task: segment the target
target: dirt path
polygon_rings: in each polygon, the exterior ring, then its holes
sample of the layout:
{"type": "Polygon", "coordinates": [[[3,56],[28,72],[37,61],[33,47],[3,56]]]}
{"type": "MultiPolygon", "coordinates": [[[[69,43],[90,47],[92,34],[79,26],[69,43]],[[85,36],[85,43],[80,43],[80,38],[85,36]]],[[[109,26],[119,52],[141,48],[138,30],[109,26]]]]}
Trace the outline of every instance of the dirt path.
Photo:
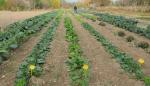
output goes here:
{"type": "Polygon", "coordinates": [[[89,59],[91,66],[90,82],[90,86],[144,86],[142,82],[131,79],[129,79],[128,75],[124,72],[123,71],[120,67],[118,63],[113,59],[112,59],[111,55],[108,54],[103,47],[94,37],[90,35],[88,31],[84,30],[84,29],[78,21],[73,18],[72,18],[75,29],[79,37],[79,42],[81,47],[83,51],[83,54],[89,59]]]}
{"type": "Polygon", "coordinates": [[[0,27],[3,28],[8,25],[17,21],[23,20],[29,18],[33,17],[34,16],[42,14],[47,12],[49,11],[22,11],[18,12],[4,11],[0,11],[0,27]]]}
{"type": "MultiPolygon", "coordinates": [[[[41,31],[36,34],[23,44],[17,49],[13,52],[12,51],[12,55],[11,55],[9,60],[5,62],[1,65],[0,66],[0,86],[14,86],[14,84],[16,77],[15,77],[19,66],[24,59],[30,54],[33,48],[37,43],[41,37],[44,32],[46,32],[47,29],[45,28],[44,27],[41,31]]],[[[48,26],[50,25],[49,23],[48,26]]]]}
{"type": "MultiPolygon", "coordinates": [[[[130,55],[136,60],[140,59],[138,58],[143,58],[145,61],[145,65],[142,67],[145,74],[150,76],[150,65],[149,67],[150,63],[150,54],[146,53],[145,51],[141,49],[131,45],[132,44],[129,44],[125,41],[120,38],[119,36],[115,36],[113,32],[113,30],[117,30],[117,28],[115,29],[108,29],[113,27],[108,27],[111,25],[106,25],[106,27],[102,27],[97,24],[99,23],[95,23],[89,20],[86,21],[94,27],[94,28],[108,39],[116,46],[122,51],[125,52],[130,55]]],[[[143,37],[138,36],[133,33],[125,31],[127,32],[125,33],[129,35],[130,34],[136,37],[137,40],[146,41],[150,43],[150,41],[147,39],[143,37]]]]}
{"type": "Polygon", "coordinates": [[[66,41],[65,40],[65,28],[63,28],[64,26],[64,18],[61,22],[61,23],[59,27],[56,32],[56,34],[53,41],[51,46],[51,50],[46,59],[46,64],[44,66],[44,74],[40,77],[35,79],[35,81],[41,81],[36,83],[31,85],[31,86],[35,85],[36,86],[69,86],[69,81],[67,69],[65,62],[68,56],[67,49],[68,51],[68,45],[66,41]]]}

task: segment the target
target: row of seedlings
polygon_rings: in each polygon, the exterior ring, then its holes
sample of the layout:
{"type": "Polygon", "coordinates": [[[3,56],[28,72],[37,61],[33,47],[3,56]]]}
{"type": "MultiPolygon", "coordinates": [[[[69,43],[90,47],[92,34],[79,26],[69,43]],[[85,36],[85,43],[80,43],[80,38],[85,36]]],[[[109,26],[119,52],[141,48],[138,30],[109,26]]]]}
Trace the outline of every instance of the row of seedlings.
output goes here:
{"type": "Polygon", "coordinates": [[[49,48],[50,43],[53,41],[53,37],[57,28],[59,24],[61,19],[61,16],[63,13],[62,9],[57,15],[56,19],[52,22],[51,26],[49,27],[47,32],[45,32],[43,36],[37,44],[33,49],[30,55],[27,57],[26,58],[19,67],[19,69],[16,76],[15,86],[28,86],[30,78],[33,76],[40,76],[42,72],[43,68],[42,70],[42,67],[45,62],[45,60],[46,56],[50,49],[49,48]]]}
{"type": "MultiPolygon", "coordinates": [[[[150,47],[149,43],[148,43],[144,41],[139,42],[135,41],[136,42],[133,42],[135,46],[143,49],[146,53],[150,53],[150,52],[149,45],[150,47]]],[[[135,40],[136,39],[132,36],[128,36],[125,38],[127,42],[131,42],[135,40]]],[[[123,31],[119,31],[118,30],[117,35],[121,37],[125,37],[126,35],[123,31]]],[[[104,22],[100,22],[99,25],[104,26],[105,26],[105,23],[104,22]]],[[[80,14],[82,16],[86,18],[86,19],[90,19],[84,15],[80,14]]],[[[150,30],[150,26],[148,26],[149,29],[147,30],[150,30]]],[[[90,16],[92,15],[88,15],[86,16],[90,16]]],[[[90,20],[92,20],[91,18],[90,20]]]]}
{"type": "Polygon", "coordinates": [[[53,13],[48,13],[38,16],[34,17],[30,19],[28,19],[20,23],[17,23],[10,26],[9,29],[5,30],[7,31],[1,32],[0,33],[0,64],[4,61],[8,59],[9,57],[10,51],[15,49],[19,47],[19,45],[20,45],[26,40],[31,37],[31,35],[39,31],[51,21],[52,21],[55,16],[58,13],[56,12],[51,12],[53,13]]]}
{"type": "Polygon", "coordinates": [[[124,18],[126,17],[113,15],[106,13],[95,13],[96,17],[97,15],[100,21],[103,21],[116,26],[129,31],[132,32],[133,32],[140,35],[145,37],[149,39],[150,39],[150,28],[149,30],[150,26],[146,27],[148,28],[142,28],[137,26],[137,24],[138,22],[132,19],[124,18]]]}
{"type": "Polygon", "coordinates": [[[97,41],[98,41],[103,45],[107,52],[111,54],[113,58],[115,58],[118,62],[119,64],[120,62],[121,68],[122,68],[129,73],[135,75],[137,79],[142,80],[144,80],[146,86],[150,86],[150,78],[145,76],[142,70],[140,65],[129,55],[121,51],[115,46],[107,39],[100,33],[95,30],[91,25],[86,22],[85,22],[82,20],[81,19],[79,15],[76,16],[76,17],[78,21],[80,21],[82,25],[85,29],[89,31],[89,33],[95,37],[97,41]]]}
{"type": "Polygon", "coordinates": [[[83,57],[82,52],[80,46],[78,42],[79,40],[77,34],[75,33],[71,19],[68,17],[66,17],[64,22],[66,30],[66,38],[69,43],[69,57],[67,61],[66,62],[68,66],[69,70],[69,74],[71,81],[71,86],[88,86],[89,78],[89,68],[88,61],[83,57]]]}

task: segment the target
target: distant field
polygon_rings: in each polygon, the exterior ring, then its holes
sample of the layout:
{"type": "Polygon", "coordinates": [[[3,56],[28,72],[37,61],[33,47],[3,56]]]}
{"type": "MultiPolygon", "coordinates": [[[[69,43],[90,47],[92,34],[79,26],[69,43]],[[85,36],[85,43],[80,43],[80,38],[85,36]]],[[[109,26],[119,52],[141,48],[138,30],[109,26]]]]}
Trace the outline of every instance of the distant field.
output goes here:
{"type": "Polygon", "coordinates": [[[134,18],[138,19],[139,23],[138,22],[138,26],[146,28],[144,27],[147,27],[150,23],[150,12],[146,12],[136,11],[138,10],[133,7],[99,7],[96,9],[100,12],[104,12],[116,15],[119,15],[124,16],[128,18],[134,18]]]}
{"type": "MultiPolygon", "coordinates": [[[[96,9],[103,12],[109,12],[109,13],[117,14],[117,15],[129,16],[129,17],[139,17],[140,16],[140,17],[143,17],[144,16],[145,18],[149,18],[150,17],[150,12],[140,12],[140,11],[135,10],[135,8],[132,7],[100,7],[96,9]],[[146,17],[145,16],[146,16],[146,17]]],[[[144,8],[143,9],[144,9],[144,8]]],[[[140,9],[139,9],[140,10],[140,9]]]]}
{"type": "Polygon", "coordinates": [[[8,25],[17,21],[26,19],[40,14],[48,12],[49,11],[22,11],[18,12],[4,11],[0,11],[0,27],[3,28],[8,25]]]}

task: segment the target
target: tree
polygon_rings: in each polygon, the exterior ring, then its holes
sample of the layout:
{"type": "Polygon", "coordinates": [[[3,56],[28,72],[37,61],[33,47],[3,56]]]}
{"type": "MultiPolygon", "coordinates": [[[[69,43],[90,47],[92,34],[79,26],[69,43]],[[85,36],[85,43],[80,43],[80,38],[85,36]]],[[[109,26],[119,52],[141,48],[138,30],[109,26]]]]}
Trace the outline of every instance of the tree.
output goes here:
{"type": "Polygon", "coordinates": [[[111,0],[92,0],[92,3],[97,5],[98,6],[106,6],[110,4],[111,2],[111,0]]]}
{"type": "Polygon", "coordinates": [[[3,8],[5,4],[5,0],[0,0],[0,8],[3,8]]]}
{"type": "Polygon", "coordinates": [[[60,8],[61,6],[61,0],[51,0],[51,4],[53,8],[60,8]]]}

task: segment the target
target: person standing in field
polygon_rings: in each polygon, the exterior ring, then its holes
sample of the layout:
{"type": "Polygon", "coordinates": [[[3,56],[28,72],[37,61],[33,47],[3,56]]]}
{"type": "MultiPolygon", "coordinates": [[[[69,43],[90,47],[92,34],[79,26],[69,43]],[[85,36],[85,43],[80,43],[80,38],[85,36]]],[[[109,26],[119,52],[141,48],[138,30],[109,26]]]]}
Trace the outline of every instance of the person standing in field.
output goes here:
{"type": "Polygon", "coordinates": [[[74,6],[74,12],[77,13],[77,6],[74,6]]]}

